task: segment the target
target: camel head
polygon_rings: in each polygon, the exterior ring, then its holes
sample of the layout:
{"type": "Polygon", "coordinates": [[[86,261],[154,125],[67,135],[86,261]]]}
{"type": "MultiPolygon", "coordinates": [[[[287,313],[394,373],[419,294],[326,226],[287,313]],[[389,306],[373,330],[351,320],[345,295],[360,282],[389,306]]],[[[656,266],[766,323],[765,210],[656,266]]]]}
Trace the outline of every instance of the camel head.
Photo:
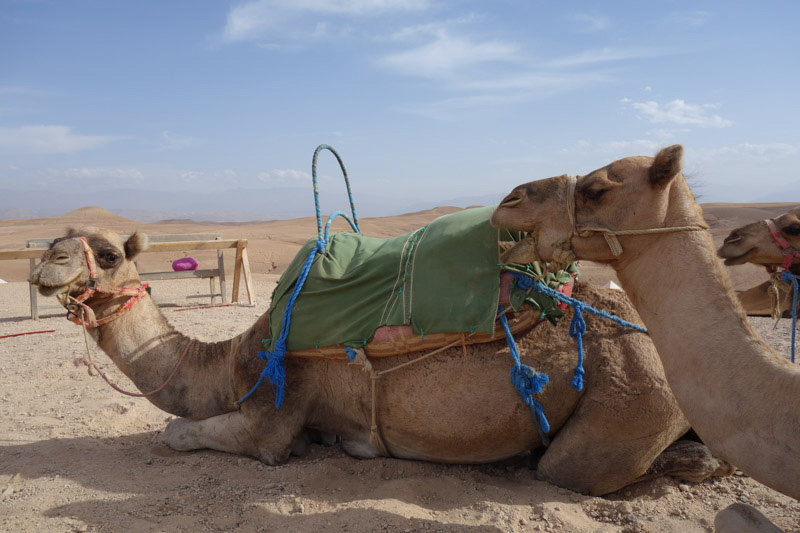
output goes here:
{"type": "Polygon", "coordinates": [[[618,231],[687,226],[698,227],[702,225],[702,215],[681,173],[683,146],[674,145],[663,149],[654,157],[639,156],[624,158],[577,178],[565,175],[531,182],[516,187],[499,205],[490,221],[494,226],[514,230],[530,232],[533,240],[525,240],[508,252],[518,263],[526,260],[563,261],[565,251],[574,259],[583,259],[601,262],[611,262],[619,256],[626,243],[642,237],[636,236],[620,236],[621,247],[616,251],[602,230],[618,231]]]}
{"type": "MultiPolygon", "coordinates": [[[[800,205],[771,221],[779,233],[778,240],[771,236],[771,230],[767,220],[758,221],[733,230],[725,239],[723,244],[718,251],[719,257],[723,258],[726,265],[737,265],[749,262],[769,267],[781,266],[787,257],[793,253],[800,251],[800,205]],[[783,248],[779,242],[781,237],[790,248],[783,248]]],[[[792,263],[796,265],[800,264],[800,257],[794,257],[792,263]]]]}
{"type": "MultiPolygon", "coordinates": [[[[37,265],[29,280],[30,283],[39,287],[39,291],[43,296],[64,295],[76,296],[83,293],[91,283],[88,256],[82,237],[91,250],[95,264],[95,282],[98,286],[115,287],[138,287],[140,283],[139,275],[132,260],[148,247],[147,235],[135,233],[125,241],[120,235],[112,231],[89,227],[78,230],[70,229],[66,236],[55,240],[49,249],[43,253],[41,262],[37,265]]],[[[109,296],[99,290],[94,297],[101,298],[109,296]]]]}

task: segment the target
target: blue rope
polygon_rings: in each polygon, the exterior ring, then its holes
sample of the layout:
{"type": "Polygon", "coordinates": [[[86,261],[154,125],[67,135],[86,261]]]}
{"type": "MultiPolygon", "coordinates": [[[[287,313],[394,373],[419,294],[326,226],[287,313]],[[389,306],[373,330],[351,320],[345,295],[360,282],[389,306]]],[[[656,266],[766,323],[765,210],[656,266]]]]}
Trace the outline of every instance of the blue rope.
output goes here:
{"type": "Polygon", "coordinates": [[[356,356],[356,352],[353,348],[349,347],[345,347],[345,352],[349,361],[352,362],[354,361],[356,356]]]}
{"type": "Polygon", "coordinates": [[[543,405],[537,400],[532,395],[541,393],[544,387],[549,381],[549,376],[545,374],[537,374],[534,369],[521,363],[516,343],[511,333],[507,319],[502,312],[504,307],[500,306],[498,310],[500,314],[499,319],[505,331],[507,343],[514,361],[514,365],[511,369],[510,374],[511,380],[526,405],[530,407],[533,415],[537,431],[543,444],[547,445],[550,441],[546,434],[551,430],[545,414],[543,405]]]}
{"type": "Polygon", "coordinates": [[[784,281],[791,281],[793,285],[793,303],[791,312],[792,320],[791,345],[791,362],[795,363],[795,345],[796,331],[797,315],[798,293],[798,278],[788,271],[785,270],[781,272],[781,279],[784,281]]]}
{"type": "Polygon", "coordinates": [[[283,402],[285,391],[285,373],[284,362],[286,350],[286,341],[289,332],[293,307],[308,275],[316,253],[324,251],[326,242],[317,241],[316,245],[309,254],[305,262],[286,307],[279,337],[276,341],[273,351],[269,352],[261,351],[257,352],[259,359],[268,361],[252,389],[236,402],[237,407],[257,390],[266,376],[276,389],[275,407],[280,408],[283,402]]]}
{"type": "Polygon", "coordinates": [[[360,233],[360,229],[356,226],[354,222],[341,211],[337,211],[330,215],[326,223],[323,237],[323,241],[327,244],[329,237],[329,232],[331,224],[336,217],[341,217],[345,219],[350,225],[350,226],[356,233],[360,233]]]}
{"type": "Polygon", "coordinates": [[[584,302],[567,296],[551,288],[524,275],[512,272],[517,281],[518,286],[524,289],[532,289],[572,306],[574,310],[573,318],[570,325],[569,334],[577,340],[578,356],[578,362],[575,368],[575,373],[571,384],[578,391],[583,390],[585,372],[583,364],[584,359],[582,337],[586,330],[586,326],[582,311],[611,320],[621,326],[635,329],[644,333],[648,333],[646,329],[636,324],[630,323],[603,310],[596,309],[584,302]]]}
{"type": "Polygon", "coordinates": [[[317,169],[317,160],[319,153],[323,150],[327,150],[331,152],[337,160],[342,171],[345,182],[353,220],[351,223],[356,232],[361,233],[359,226],[348,176],[343,161],[337,152],[331,147],[322,143],[315,150],[312,160],[312,179],[318,231],[318,240],[325,241],[322,229],[322,225],[318,186],[317,169]]]}
{"type": "Polygon", "coordinates": [[[286,352],[286,341],[289,333],[291,322],[291,317],[295,303],[303,287],[317,253],[324,253],[328,242],[330,226],[334,218],[340,216],[346,219],[355,232],[361,233],[358,222],[348,177],[343,163],[337,152],[331,147],[323,144],[316,148],[312,161],[312,177],[318,232],[318,239],[314,248],[309,254],[298,277],[285,309],[280,333],[271,352],[261,351],[257,352],[258,358],[267,362],[256,383],[248,392],[235,403],[237,407],[257,390],[266,377],[275,387],[276,396],[275,403],[276,408],[281,408],[285,395],[285,383],[286,377],[284,363],[286,352]],[[340,211],[333,213],[326,222],[324,234],[322,228],[320,204],[316,170],[318,153],[324,149],[331,151],[337,159],[344,176],[353,219],[349,218],[340,211]]]}

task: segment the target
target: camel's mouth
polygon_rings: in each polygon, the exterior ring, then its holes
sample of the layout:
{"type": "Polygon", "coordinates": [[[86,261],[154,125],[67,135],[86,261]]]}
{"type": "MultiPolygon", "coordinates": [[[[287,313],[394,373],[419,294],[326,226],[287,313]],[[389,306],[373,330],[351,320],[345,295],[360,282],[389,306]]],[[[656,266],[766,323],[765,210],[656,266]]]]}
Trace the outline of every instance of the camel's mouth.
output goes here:
{"type": "Polygon", "coordinates": [[[67,285],[51,286],[39,285],[38,291],[42,296],[48,297],[63,293],[64,294],[68,293],[71,285],[67,285]]]}
{"type": "Polygon", "coordinates": [[[73,278],[67,281],[57,280],[43,280],[41,274],[33,276],[31,280],[28,280],[33,284],[38,285],[38,292],[42,295],[46,297],[62,294],[68,294],[74,290],[78,290],[81,289],[80,284],[77,282],[81,275],[79,271],[73,278]]]}
{"type": "Polygon", "coordinates": [[[752,253],[756,249],[752,248],[744,253],[739,255],[728,257],[724,257],[724,264],[727,266],[731,266],[743,264],[748,262],[748,258],[752,253]]]}

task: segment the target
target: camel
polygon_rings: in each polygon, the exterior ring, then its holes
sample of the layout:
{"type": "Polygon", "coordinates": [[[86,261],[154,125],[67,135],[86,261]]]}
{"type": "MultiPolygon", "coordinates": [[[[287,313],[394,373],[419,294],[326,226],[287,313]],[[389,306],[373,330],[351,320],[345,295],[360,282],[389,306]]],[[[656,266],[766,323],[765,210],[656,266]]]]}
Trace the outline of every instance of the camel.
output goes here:
{"type": "Polygon", "coordinates": [[[666,378],[691,426],[713,453],[731,463],[761,483],[792,497],[800,497],[800,369],[771,349],[752,329],[733,293],[732,285],[715,253],[699,207],[682,174],[682,146],[676,145],[661,149],[655,157],[627,157],[580,177],[560,176],[520,185],[507,195],[492,217],[493,226],[531,232],[534,245],[528,246],[528,254],[544,260],[580,258],[613,266],[624,289],[648,329],[664,367],[666,378]]]}
{"type": "MultiPolygon", "coordinates": [[[[747,263],[752,263],[764,266],[768,272],[774,273],[779,266],[796,276],[800,275],[800,210],[799,206],[774,219],[758,221],[732,230],[716,253],[728,265],[737,265],[747,263]],[[775,231],[777,239],[771,235],[775,231]],[[774,229],[769,227],[770,223],[774,225],[774,229]]],[[[771,313],[776,317],[790,310],[792,303],[790,285],[786,282],[780,283],[774,276],[770,280],[739,294],[739,299],[750,314],[754,309],[763,314],[771,313]]]]}
{"type": "MultiPolygon", "coordinates": [[[[371,442],[370,377],[341,359],[286,357],[287,393],[282,408],[276,409],[274,388],[264,385],[236,409],[234,402],[252,388],[265,364],[255,356],[269,332],[268,313],[263,315],[247,330],[230,340],[213,343],[194,342],[173,328],[141,285],[133,260],[147,247],[147,236],[137,233],[124,240],[112,231],[90,228],[71,232],[46,251],[30,280],[43,295],[77,295],[83,292],[89,277],[88,256],[95,255],[100,285],[125,287],[140,300],[110,321],[89,330],[97,344],[140,391],[154,391],[172,373],[175,379],[149,399],[158,408],[180,417],[169,422],[162,439],[174,450],[186,451],[205,448],[251,456],[272,466],[286,460],[305,427],[340,436],[344,451],[360,459],[388,455],[399,458],[452,463],[485,463],[523,454],[542,445],[530,411],[509,381],[510,354],[504,340],[453,348],[379,380],[377,419],[387,454],[371,442]]],[[[543,403],[554,436],[538,465],[539,477],[562,487],[593,494],[607,494],[639,480],[670,474],[694,481],[732,473],[731,466],[711,456],[701,443],[677,439],[690,428],[670,390],[649,336],[589,317],[590,333],[585,339],[587,381],[582,393],[570,386],[576,350],[566,318],[555,327],[544,324],[517,336],[522,361],[550,375],[550,382],[537,398],[543,403]]],[[[623,294],[580,284],[574,294],[630,321],[639,320],[623,294]]],[[[84,302],[97,317],[109,316],[129,300],[127,296],[95,294],[84,302]]],[[[412,358],[406,354],[371,360],[378,371],[412,358]]]]}
{"type": "Polygon", "coordinates": [[[772,269],[786,264],[793,273],[800,274],[800,205],[784,214],[771,220],[779,234],[778,238],[784,240],[789,247],[784,249],[771,235],[771,230],[766,221],[758,221],[732,230],[718,251],[719,257],[723,258],[726,265],[737,265],[747,263],[759,264],[772,269]]]}

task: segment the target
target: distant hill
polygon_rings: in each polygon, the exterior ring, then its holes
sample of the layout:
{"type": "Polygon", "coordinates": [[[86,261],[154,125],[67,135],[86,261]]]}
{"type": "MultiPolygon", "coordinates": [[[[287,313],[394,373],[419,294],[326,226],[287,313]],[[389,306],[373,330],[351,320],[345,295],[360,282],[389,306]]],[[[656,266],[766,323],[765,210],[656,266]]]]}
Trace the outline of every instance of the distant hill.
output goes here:
{"type": "MultiPolygon", "coordinates": [[[[283,220],[314,215],[313,196],[308,188],[282,188],[278,189],[234,189],[211,193],[175,192],[156,192],[127,189],[85,192],[69,192],[53,195],[43,195],[39,192],[27,191],[0,190],[0,219],[19,219],[42,218],[66,215],[69,211],[81,208],[87,204],[101,205],[110,212],[130,220],[147,223],[181,220],[224,222],[239,222],[283,220]]],[[[443,200],[401,201],[392,198],[373,195],[355,194],[358,217],[372,217],[389,216],[432,209],[444,205],[460,207],[498,203],[501,197],[489,196],[463,197],[443,200]]],[[[349,212],[349,203],[344,190],[321,191],[322,211],[327,214],[337,210],[349,212]]]]}

